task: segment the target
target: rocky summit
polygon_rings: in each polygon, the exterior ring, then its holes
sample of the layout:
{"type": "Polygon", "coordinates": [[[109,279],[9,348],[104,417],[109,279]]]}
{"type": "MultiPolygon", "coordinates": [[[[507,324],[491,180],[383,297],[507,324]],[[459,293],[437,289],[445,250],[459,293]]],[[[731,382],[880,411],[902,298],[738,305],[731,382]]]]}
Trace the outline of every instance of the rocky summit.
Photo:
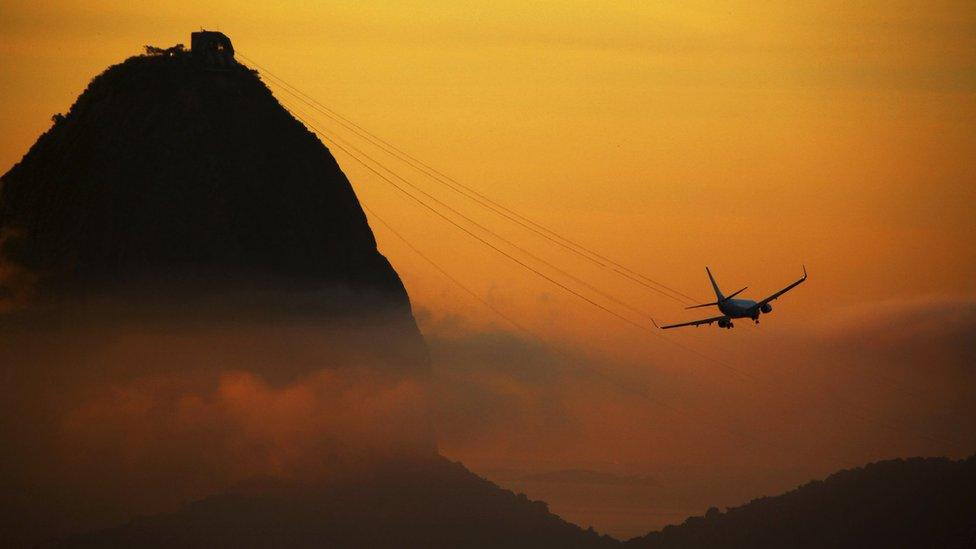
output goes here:
{"type": "MultiPolygon", "coordinates": [[[[230,41],[194,34],[196,50],[148,48],[145,55],[133,57],[95,77],[66,114],[53,116],[54,124],[0,181],[0,239],[5,270],[30,273],[31,294],[45,298],[96,295],[140,288],[175,290],[238,291],[238,297],[256,295],[255,288],[298,292],[315,297],[315,307],[333,316],[355,312],[387,313],[418,338],[404,287],[388,261],[381,255],[353,189],[327,148],[280,105],[255,72],[234,61],[230,41]]],[[[9,298],[21,290],[7,279],[3,294],[9,298]]]]}

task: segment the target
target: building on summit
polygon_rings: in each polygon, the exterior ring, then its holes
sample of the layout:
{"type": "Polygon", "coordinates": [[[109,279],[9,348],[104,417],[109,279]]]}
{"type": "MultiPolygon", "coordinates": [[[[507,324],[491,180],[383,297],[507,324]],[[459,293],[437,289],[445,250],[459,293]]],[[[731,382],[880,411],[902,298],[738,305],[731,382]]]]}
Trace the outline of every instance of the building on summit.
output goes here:
{"type": "Polygon", "coordinates": [[[220,32],[203,30],[191,33],[191,52],[194,58],[206,66],[220,68],[228,68],[236,64],[234,57],[234,49],[229,37],[220,32]]]}

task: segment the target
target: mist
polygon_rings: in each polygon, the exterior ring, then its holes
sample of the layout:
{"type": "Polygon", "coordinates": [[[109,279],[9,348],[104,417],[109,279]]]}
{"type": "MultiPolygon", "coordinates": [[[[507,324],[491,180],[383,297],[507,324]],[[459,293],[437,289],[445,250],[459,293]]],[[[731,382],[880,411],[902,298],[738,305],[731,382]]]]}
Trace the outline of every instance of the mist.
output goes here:
{"type": "MultiPolygon", "coordinates": [[[[157,296],[131,302],[112,297],[24,309],[4,315],[0,329],[0,369],[4,382],[0,391],[0,444],[4,449],[0,463],[5,539],[35,540],[113,525],[137,515],[166,511],[208,495],[263,485],[319,486],[357,475],[372,467],[401,459],[424,459],[436,455],[428,403],[428,369],[405,349],[414,347],[409,334],[398,334],[403,322],[388,321],[382,314],[327,319],[311,314],[285,314],[282,307],[270,311],[227,299],[211,299],[209,307],[189,305],[184,296],[157,296]]],[[[282,303],[296,296],[278,295],[282,303]]]]}
{"type": "Polygon", "coordinates": [[[976,448],[976,406],[972,397],[976,351],[969,336],[976,327],[976,302],[967,295],[894,300],[874,306],[840,306],[830,315],[803,329],[766,333],[737,327],[747,341],[729,341],[721,331],[692,333],[726,348],[725,356],[747,379],[692,356],[674,356],[672,348],[659,343],[646,361],[632,362],[585,349],[585,341],[540,341],[502,328],[470,326],[453,317],[419,316],[432,359],[435,414],[440,450],[504,486],[544,500],[563,518],[625,537],[684,520],[713,506],[738,505],[761,495],[778,493],[837,470],[876,460],[915,455],[965,457],[976,448]],[[740,354],[737,345],[749,346],[756,354],[740,354]]]}

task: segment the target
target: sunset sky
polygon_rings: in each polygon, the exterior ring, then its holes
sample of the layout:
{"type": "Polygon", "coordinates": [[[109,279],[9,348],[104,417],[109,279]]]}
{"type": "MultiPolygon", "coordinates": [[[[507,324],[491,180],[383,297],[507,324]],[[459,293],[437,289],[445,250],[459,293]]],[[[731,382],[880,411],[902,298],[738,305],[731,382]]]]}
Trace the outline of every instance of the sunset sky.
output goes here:
{"type": "Polygon", "coordinates": [[[341,151],[332,149],[362,202],[455,279],[528,331],[521,331],[439,273],[378,221],[370,220],[381,250],[400,272],[443,378],[470,375],[502,386],[513,407],[476,409],[471,418],[444,417],[442,452],[508,487],[545,499],[566,519],[619,535],[633,535],[716,505],[732,505],[870,460],[915,455],[969,456],[976,448],[976,346],[971,341],[976,322],[976,11],[969,2],[822,2],[761,7],[754,2],[355,2],[164,2],[0,0],[0,173],[9,169],[103,69],[141,51],[143,45],[189,44],[189,33],[202,27],[228,33],[238,53],[422,161],[546,227],[702,302],[713,300],[703,266],[709,265],[727,292],[749,285],[744,297],[761,298],[798,278],[805,263],[811,279],[773,304],[776,310],[757,327],[740,321],[732,331],[705,328],[657,334],[649,322],[692,320],[700,314],[577,257],[481,208],[364,143],[272,85],[273,92],[326,132],[349,140],[413,183],[617,301],[532,261],[540,270],[647,329],[638,329],[532,274],[409,201],[341,151]],[[528,480],[532,473],[582,469],[656,482],[581,486],[528,480]]]}

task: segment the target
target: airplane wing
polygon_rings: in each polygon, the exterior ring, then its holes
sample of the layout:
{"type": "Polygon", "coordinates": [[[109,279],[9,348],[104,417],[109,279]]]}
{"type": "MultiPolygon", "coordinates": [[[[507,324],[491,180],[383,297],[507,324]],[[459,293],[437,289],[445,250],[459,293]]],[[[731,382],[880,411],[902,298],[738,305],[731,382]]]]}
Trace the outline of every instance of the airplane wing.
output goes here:
{"type": "Polygon", "coordinates": [[[658,326],[654,321],[655,326],[661,329],[667,329],[688,326],[697,326],[705,324],[709,324],[728,318],[724,315],[714,317],[705,319],[682,323],[662,326],[658,326]]]}
{"type": "Polygon", "coordinates": [[[781,290],[764,299],[760,301],[756,304],[755,308],[760,308],[766,304],[774,300],[780,296],[803,282],[807,279],[807,273],[804,265],[803,270],[803,276],[799,279],[781,290]]]}

